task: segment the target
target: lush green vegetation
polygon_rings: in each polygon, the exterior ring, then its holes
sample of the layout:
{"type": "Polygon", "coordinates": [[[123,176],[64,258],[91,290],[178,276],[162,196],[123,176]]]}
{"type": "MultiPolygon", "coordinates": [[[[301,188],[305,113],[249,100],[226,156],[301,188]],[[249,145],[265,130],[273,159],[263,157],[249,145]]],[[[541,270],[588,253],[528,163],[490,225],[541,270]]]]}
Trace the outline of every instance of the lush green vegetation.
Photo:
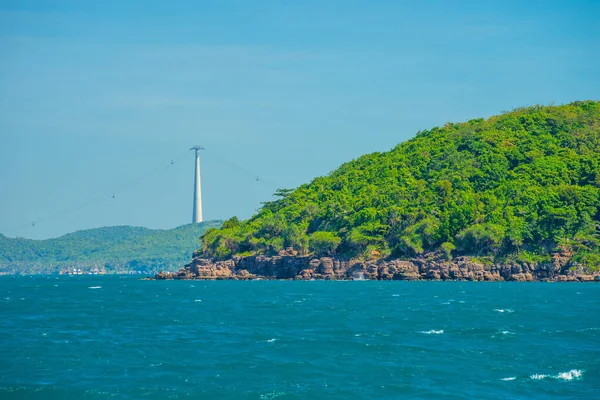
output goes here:
{"type": "Polygon", "coordinates": [[[523,108],[484,120],[476,119],[463,123],[453,123],[417,133],[416,137],[397,146],[389,152],[368,154],[343,165],[327,176],[318,178],[294,190],[281,190],[276,193],[281,199],[267,204],[249,220],[240,222],[236,217],[226,221],[220,229],[209,229],[202,238],[203,255],[224,260],[237,254],[273,254],[291,246],[301,254],[334,254],[341,258],[412,257],[426,252],[439,251],[447,257],[470,255],[489,260],[539,263],[549,260],[552,253],[558,250],[573,252],[575,261],[589,267],[600,266],[600,102],[586,101],[560,106],[538,106],[523,108]]]}
{"type": "Polygon", "coordinates": [[[0,235],[0,272],[28,274],[39,273],[51,273],[70,268],[78,268],[85,270],[96,268],[109,272],[134,270],[151,273],[160,270],[175,270],[189,262],[190,255],[197,247],[197,239],[206,229],[219,227],[222,221],[211,221],[198,224],[191,224],[168,230],[155,230],[138,227],[122,226],[93,229],[75,232],[58,238],[45,240],[34,240],[19,238],[10,238],[0,235]]]}

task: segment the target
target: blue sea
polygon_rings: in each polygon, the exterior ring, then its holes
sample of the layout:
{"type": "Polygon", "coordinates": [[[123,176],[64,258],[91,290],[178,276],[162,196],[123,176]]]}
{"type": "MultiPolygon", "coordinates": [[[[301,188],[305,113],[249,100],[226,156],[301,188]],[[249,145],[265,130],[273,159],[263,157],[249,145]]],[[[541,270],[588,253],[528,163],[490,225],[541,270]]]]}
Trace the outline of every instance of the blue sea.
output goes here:
{"type": "Polygon", "coordinates": [[[600,283],[514,283],[327,281],[142,281],[130,276],[56,276],[0,277],[0,399],[499,399],[600,399],[600,283]]]}

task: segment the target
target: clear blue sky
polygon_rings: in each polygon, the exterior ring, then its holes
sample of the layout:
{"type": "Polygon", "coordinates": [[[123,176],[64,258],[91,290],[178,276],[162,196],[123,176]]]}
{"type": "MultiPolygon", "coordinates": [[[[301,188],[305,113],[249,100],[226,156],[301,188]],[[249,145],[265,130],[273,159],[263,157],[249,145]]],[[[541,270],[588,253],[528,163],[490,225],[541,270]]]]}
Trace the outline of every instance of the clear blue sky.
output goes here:
{"type": "Polygon", "coordinates": [[[172,165],[169,161],[197,143],[207,147],[202,160],[205,219],[248,218],[278,187],[293,188],[367,152],[384,151],[426,129],[452,121],[483,117],[526,105],[600,98],[600,1],[225,1],[0,1],[0,234],[44,239],[76,230],[111,225],[134,225],[167,229],[191,221],[193,156],[190,151],[172,165]],[[166,166],[130,187],[127,183],[162,165],[166,166]],[[78,207],[93,198],[88,206],[78,207]]]}

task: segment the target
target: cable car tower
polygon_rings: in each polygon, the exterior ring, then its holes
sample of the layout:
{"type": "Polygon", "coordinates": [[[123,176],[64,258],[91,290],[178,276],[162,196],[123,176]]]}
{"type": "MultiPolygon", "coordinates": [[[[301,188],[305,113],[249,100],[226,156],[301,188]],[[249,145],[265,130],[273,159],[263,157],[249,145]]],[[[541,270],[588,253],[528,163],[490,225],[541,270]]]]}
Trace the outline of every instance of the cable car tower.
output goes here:
{"type": "Polygon", "coordinates": [[[206,150],[201,146],[196,145],[189,150],[195,150],[195,167],[194,186],[193,209],[192,223],[197,223],[202,222],[203,218],[202,213],[201,183],[200,174],[200,150],[206,150]]]}

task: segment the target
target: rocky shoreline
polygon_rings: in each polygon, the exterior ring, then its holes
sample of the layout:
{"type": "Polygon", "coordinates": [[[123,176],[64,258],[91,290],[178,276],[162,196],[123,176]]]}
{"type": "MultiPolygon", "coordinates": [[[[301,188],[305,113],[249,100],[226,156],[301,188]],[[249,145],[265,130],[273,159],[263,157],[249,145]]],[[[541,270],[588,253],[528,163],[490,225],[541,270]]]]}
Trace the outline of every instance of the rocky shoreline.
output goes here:
{"type": "Polygon", "coordinates": [[[449,261],[434,253],[408,260],[386,260],[382,259],[371,261],[350,260],[346,261],[330,257],[300,256],[290,250],[283,251],[277,256],[261,256],[236,257],[223,261],[214,261],[195,254],[192,262],[176,272],[162,272],[149,279],[162,280],[243,280],[266,279],[305,280],[452,280],[477,281],[537,281],[582,282],[600,281],[600,277],[597,272],[593,273],[571,263],[570,254],[555,253],[550,263],[533,265],[527,264],[500,265],[482,262],[475,258],[464,256],[449,261]]]}

